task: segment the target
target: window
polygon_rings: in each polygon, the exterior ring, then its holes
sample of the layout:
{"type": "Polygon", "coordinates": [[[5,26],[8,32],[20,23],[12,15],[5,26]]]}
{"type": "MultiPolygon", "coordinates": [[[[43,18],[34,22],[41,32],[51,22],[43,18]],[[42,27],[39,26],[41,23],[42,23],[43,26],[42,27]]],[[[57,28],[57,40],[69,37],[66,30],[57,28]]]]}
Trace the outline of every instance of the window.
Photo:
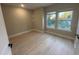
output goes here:
{"type": "Polygon", "coordinates": [[[58,29],[67,31],[71,31],[71,27],[72,15],[73,12],[71,11],[67,11],[65,12],[59,12],[58,15],[58,22],[57,26],[58,24],[58,29]]]}
{"type": "Polygon", "coordinates": [[[49,29],[53,28],[54,29],[55,28],[55,24],[56,16],[56,12],[49,12],[51,13],[47,13],[47,28],[51,28],[49,29]]]}
{"type": "Polygon", "coordinates": [[[71,31],[71,25],[72,19],[73,11],[64,11],[66,12],[61,12],[55,13],[57,12],[51,12],[47,13],[47,28],[53,29],[57,28],[55,29],[67,31],[71,31]],[[54,26],[57,25],[57,27],[54,26]],[[56,20],[56,18],[57,18],[57,19],[56,20]]]}

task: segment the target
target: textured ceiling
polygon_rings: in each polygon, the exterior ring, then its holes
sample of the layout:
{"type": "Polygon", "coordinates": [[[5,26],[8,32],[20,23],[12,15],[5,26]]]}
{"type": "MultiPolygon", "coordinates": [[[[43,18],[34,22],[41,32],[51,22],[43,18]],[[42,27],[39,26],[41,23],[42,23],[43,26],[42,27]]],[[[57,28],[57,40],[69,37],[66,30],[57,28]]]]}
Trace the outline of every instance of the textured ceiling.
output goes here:
{"type": "MultiPolygon", "coordinates": [[[[53,4],[51,3],[23,3],[24,7],[25,8],[29,9],[33,9],[41,7],[45,7],[53,4]]],[[[19,3],[8,3],[5,5],[17,6],[17,7],[21,7],[21,4],[19,3]]]]}

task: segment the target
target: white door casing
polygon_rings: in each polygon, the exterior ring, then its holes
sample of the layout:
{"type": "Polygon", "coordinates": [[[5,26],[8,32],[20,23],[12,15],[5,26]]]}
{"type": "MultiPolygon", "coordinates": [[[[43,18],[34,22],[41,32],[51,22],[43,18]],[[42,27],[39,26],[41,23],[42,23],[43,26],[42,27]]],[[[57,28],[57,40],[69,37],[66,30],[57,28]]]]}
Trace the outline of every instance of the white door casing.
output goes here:
{"type": "Polygon", "coordinates": [[[11,55],[11,51],[10,47],[8,47],[9,42],[8,37],[6,30],[5,24],[2,12],[1,5],[0,3],[0,55],[11,55]]]}

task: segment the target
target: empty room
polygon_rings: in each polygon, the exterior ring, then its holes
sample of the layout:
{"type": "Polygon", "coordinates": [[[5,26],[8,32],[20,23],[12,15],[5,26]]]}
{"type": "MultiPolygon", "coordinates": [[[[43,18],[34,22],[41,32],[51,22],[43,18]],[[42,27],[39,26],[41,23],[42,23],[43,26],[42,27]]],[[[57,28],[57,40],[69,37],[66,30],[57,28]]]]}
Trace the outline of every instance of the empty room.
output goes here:
{"type": "Polygon", "coordinates": [[[74,55],[79,54],[79,24],[78,26],[79,20],[78,22],[79,14],[79,4],[77,3],[70,3],[72,4],[68,3],[3,3],[1,4],[0,5],[0,28],[1,26],[0,31],[0,55],[5,55],[3,54],[8,55],[8,54],[11,55],[74,55]]]}

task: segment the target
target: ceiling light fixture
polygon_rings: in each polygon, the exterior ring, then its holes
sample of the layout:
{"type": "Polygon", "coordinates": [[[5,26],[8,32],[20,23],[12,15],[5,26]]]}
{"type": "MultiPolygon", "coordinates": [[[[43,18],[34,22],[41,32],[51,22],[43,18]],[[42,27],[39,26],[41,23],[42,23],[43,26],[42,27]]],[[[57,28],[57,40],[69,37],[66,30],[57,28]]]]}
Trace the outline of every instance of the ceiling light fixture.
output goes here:
{"type": "Polygon", "coordinates": [[[22,5],[21,3],[21,7],[24,7],[23,3],[22,5]]]}

